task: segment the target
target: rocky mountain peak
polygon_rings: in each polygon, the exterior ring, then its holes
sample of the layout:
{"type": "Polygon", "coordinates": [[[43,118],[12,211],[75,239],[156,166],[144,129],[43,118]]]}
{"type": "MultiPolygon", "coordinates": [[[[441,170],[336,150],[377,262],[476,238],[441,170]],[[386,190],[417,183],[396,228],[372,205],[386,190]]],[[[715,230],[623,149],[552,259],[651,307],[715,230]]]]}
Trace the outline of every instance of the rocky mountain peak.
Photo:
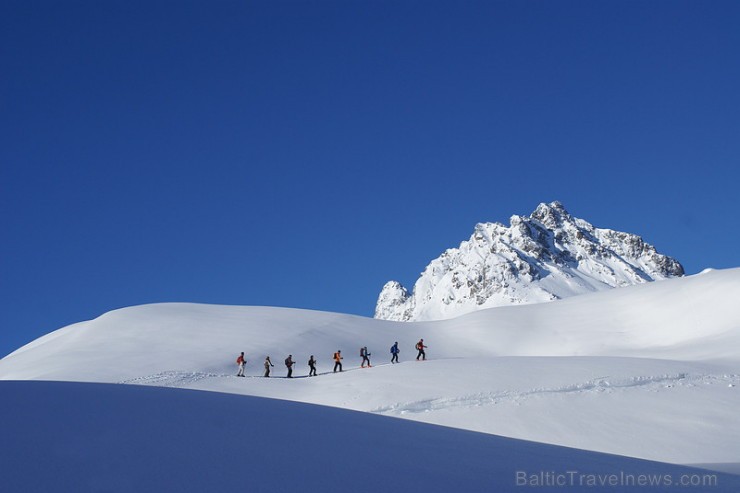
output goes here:
{"type": "Polygon", "coordinates": [[[539,204],[539,205],[529,218],[530,219],[538,221],[548,228],[554,228],[560,226],[567,221],[572,221],[571,216],[560,202],[555,201],[548,204],[544,203],[539,204]]]}
{"type": "Polygon", "coordinates": [[[395,280],[384,286],[377,303],[375,317],[380,319],[411,321],[449,318],[482,308],[549,301],[589,292],[682,276],[685,272],[679,262],[657,252],[655,248],[636,235],[595,227],[586,221],[572,216],[561,202],[541,203],[530,216],[512,216],[508,227],[500,223],[480,223],[475,226],[472,236],[457,248],[449,249],[429,264],[415,284],[412,293],[395,280]]]}

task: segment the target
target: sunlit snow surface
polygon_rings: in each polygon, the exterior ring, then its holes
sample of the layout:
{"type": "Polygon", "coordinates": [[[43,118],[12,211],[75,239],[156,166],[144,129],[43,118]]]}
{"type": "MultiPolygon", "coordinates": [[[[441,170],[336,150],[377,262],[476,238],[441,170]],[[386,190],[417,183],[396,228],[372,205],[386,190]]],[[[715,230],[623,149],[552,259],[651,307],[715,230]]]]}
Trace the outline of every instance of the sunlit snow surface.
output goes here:
{"type": "MultiPolygon", "coordinates": [[[[570,451],[456,430],[424,427],[409,420],[657,461],[685,464],[715,464],[732,471],[740,457],[740,270],[734,269],[580,296],[552,303],[492,309],[441,322],[399,323],[331,313],[274,308],[167,304],[126,308],[56,331],[0,360],[0,380],[46,380],[135,384],[108,386],[1,382],[4,434],[13,446],[4,448],[3,476],[17,482],[22,474],[48,480],[51,473],[80,486],[80,481],[118,477],[119,467],[137,471],[132,482],[156,484],[183,469],[181,491],[203,491],[203,484],[239,485],[241,479],[266,490],[269,477],[294,485],[302,478],[315,486],[341,484],[358,491],[377,491],[395,480],[411,485],[421,466],[433,491],[448,491],[446,480],[465,478],[459,490],[512,487],[516,471],[565,468],[609,470],[627,468],[627,459],[570,451]],[[234,360],[241,350],[248,356],[247,378],[237,378],[234,360]],[[359,369],[359,347],[369,346],[374,368],[359,369]],[[341,348],[346,372],[332,374],[331,354],[341,348]],[[286,379],[282,362],[290,353],[299,365],[292,380],[286,379]],[[413,345],[423,336],[429,360],[416,363],[413,345]],[[461,446],[423,446],[423,440],[436,434],[461,446]],[[319,377],[307,378],[306,361],[312,353],[319,361],[319,377]],[[60,470],[49,464],[47,477],[36,471],[53,450],[60,470]],[[389,365],[389,347],[398,340],[402,364],[389,365]],[[274,378],[261,378],[263,360],[272,356],[274,378]],[[363,412],[348,413],[324,407],[306,407],[285,401],[319,404],[363,412]],[[362,471],[373,478],[366,490],[353,481],[362,471]],[[215,391],[206,393],[150,388],[146,385],[215,391]],[[223,393],[275,398],[282,401],[227,396],[223,393]],[[200,469],[207,479],[187,481],[200,469]],[[438,455],[424,459],[419,450],[438,455]],[[250,460],[259,471],[248,473],[250,460]]],[[[737,483],[725,476],[719,487],[697,491],[737,491],[737,483]]]]}

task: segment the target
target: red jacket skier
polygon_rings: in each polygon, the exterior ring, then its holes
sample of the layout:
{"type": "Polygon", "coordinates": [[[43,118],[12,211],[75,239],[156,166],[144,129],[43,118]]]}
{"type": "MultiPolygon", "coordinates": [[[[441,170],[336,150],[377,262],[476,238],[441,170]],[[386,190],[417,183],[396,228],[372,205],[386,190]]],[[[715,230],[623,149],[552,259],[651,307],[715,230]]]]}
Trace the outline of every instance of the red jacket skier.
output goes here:
{"type": "Polygon", "coordinates": [[[416,349],[418,350],[418,354],[416,358],[418,361],[420,357],[424,360],[425,360],[425,353],[424,349],[428,346],[424,345],[424,341],[425,340],[421,339],[420,340],[416,345],[416,349]]]}

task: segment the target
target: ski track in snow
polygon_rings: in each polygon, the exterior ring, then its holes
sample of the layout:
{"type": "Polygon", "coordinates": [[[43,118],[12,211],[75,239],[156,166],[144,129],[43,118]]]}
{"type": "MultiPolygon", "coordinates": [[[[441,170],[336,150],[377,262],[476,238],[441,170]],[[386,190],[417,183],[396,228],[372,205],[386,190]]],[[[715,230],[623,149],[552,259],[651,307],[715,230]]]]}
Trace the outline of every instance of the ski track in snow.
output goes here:
{"type": "Polygon", "coordinates": [[[687,387],[722,384],[732,387],[740,386],[740,375],[735,374],[713,375],[690,375],[685,372],[671,375],[623,377],[614,378],[602,377],[583,383],[575,384],[552,388],[540,388],[523,391],[511,391],[479,393],[455,397],[447,397],[422,400],[404,403],[398,403],[373,409],[371,413],[390,415],[402,415],[424,413],[455,408],[471,408],[510,402],[518,403],[529,398],[551,395],[586,393],[608,393],[638,389],[655,392],[682,386],[687,387]]]}
{"type": "Polygon", "coordinates": [[[173,371],[162,372],[152,375],[139,377],[118,382],[119,384],[142,385],[165,387],[183,387],[206,379],[215,378],[229,378],[233,375],[199,372],[173,371]]]}
{"type": "MultiPolygon", "coordinates": [[[[197,382],[208,379],[221,378],[254,378],[263,379],[263,375],[247,375],[244,377],[240,377],[230,374],[189,371],[168,370],[156,374],[138,377],[121,381],[117,384],[144,385],[166,387],[184,387],[197,382]]],[[[344,369],[341,373],[346,373],[360,370],[363,368],[357,367],[344,369]]],[[[280,374],[271,374],[270,379],[283,379],[288,378],[280,374]]],[[[309,378],[307,375],[297,375],[291,378],[294,380],[298,379],[309,378]]],[[[389,363],[374,365],[366,369],[381,367],[390,365],[389,363]]],[[[316,373],[320,376],[332,374],[335,372],[329,371],[316,373]]]]}

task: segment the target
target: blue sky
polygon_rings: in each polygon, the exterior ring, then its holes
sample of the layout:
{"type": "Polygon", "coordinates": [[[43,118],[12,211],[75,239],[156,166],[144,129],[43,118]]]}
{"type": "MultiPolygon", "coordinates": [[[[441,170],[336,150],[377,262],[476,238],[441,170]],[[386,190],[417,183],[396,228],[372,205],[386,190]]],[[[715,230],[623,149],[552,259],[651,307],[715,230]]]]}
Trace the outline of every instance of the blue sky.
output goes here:
{"type": "Polygon", "coordinates": [[[5,1],[0,4],[0,139],[0,356],[59,327],[129,305],[169,301],[298,307],[371,316],[382,284],[393,278],[410,287],[430,260],[469,237],[475,223],[528,214],[541,202],[559,200],[573,214],[597,225],[635,233],[682,262],[688,272],[740,266],[737,189],[740,178],[740,2],[538,1],[495,2],[374,1],[5,1]]]}

